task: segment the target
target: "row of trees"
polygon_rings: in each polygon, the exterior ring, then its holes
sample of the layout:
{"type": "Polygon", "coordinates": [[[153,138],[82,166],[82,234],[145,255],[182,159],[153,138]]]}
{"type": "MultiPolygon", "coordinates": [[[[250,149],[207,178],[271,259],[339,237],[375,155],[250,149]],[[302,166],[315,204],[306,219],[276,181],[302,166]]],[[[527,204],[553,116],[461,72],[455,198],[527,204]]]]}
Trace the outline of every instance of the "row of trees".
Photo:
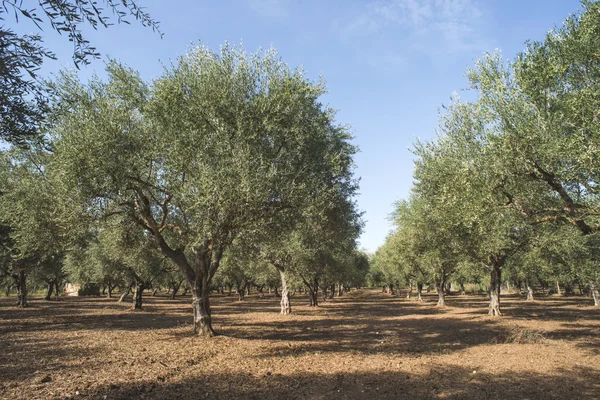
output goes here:
{"type": "Polygon", "coordinates": [[[354,200],[358,182],[353,176],[353,157],[356,151],[347,128],[334,123],[335,113],[318,101],[325,90],[323,82],[311,82],[301,70],[288,67],[273,50],[251,54],[227,44],[217,54],[203,46],[195,47],[165,70],[162,76],[150,83],[143,81],[135,71],[111,60],[107,65],[107,81],[96,77],[84,85],[74,73],[63,73],[49,85],[53,95],[48,100],[48,111],[41,126],[41,139],[24,148],[14,147],[2,153],[0,210],[8,238],[3,248],[4,274],[15,277],[21,306],[26,304],[26,277],[44,269],[83,283],[95,280],[114,287],[116,281],[130,282],[135,289],[136,307],[141,307],[141,295],[145,289],[166,275],[184,280],[192,293],[195,331],[203,335],[213,335],[209,295],[217,280],[235,282],[242,288],[247,282],[258,279],[267,266],[280,275],[282,314],[291,312],[288,281],[301,280],[308,289],[315,306],[319,288],[361,282],[369,263],[355,246],[363,224],[354,200]]]}
{"type": "Polygon", "coordinates": [[[436,140],[416,143],[414,181],[409,199],[397,203],[393,218],[396,228],[375,256],[376,270],[388,285],[414,282],[420,290],[423,284],[434,283],[439,294],[439,305],[444,305],[444,294],[449,280],[461,285],[487,280],[490,299],[489,315],[500,315],[500,287],[503,282],[524,286],[531,298],[533,282],[554,281],[567,287],[584,287],[593,295],[595,305],[599,306],[600,262],[600,185],[600,123],[598,111],[600,107],[600,72],[599,55],[600,5],[595,1],[584,1],[581,13],[569,17],[561,28],[548,33],[543,41],[528,43],[527,49],[512,62],[505,61],[499,51],[485,56],[466,72],[476,100],[463,101],[456,95],[441,117],[436,140]]]}

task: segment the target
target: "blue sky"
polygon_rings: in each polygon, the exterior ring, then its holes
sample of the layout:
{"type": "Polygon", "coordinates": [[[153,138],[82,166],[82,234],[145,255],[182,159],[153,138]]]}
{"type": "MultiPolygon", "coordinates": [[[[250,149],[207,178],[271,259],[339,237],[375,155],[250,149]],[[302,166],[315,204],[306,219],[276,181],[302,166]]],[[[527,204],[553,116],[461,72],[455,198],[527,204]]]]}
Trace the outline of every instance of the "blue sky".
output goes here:
{"type": "MultiPolygon", "coordinates": [[[[361,151],[356,158],[356,173],[361,179],[359,206],[365,213],[366,225],[360,245],[371,252],[382,244],[391,226],[387,219],[395,201],[407,196],[412,180],[412,155],[409,150],[416,138],[427,139],[434,137],[439,106],[448,102],[452,92],[467,88],[464,70],[484,53],[499,48],[507,59],[524,49],[526,39],[539,40],[549,30],[579,8],[578,0],[221,0],[137,0],[162,25],[163,39],[135,23],[97,30],[84,29],[88,39],[105,55],[118,59],[139,71],[144,78],[151,79],[161,74],[163,64],[185,53],[189,45],[200,41],[214,49],[226,41],[243,44],[247,51],[274,46],[286,62],[293,66],[302,65],[311,78],[325,77],[329,91],[323,102],[339,111],[337,121],[351,126],[361,151]]],[[[47,61],[40,74],[47,75],[64,68],[72,68],[72,46],[66,38],[50,31],[49,26],[43,34],[47,46],[57,54],[59,61],[47,61]]],[[[96,60],[79,72],[85,80],[95,72],[102,74],[103,60],[96,60]]],[[[38,31],[34,25],[6,20],[7,25],[20,32],[38,31]]]]}

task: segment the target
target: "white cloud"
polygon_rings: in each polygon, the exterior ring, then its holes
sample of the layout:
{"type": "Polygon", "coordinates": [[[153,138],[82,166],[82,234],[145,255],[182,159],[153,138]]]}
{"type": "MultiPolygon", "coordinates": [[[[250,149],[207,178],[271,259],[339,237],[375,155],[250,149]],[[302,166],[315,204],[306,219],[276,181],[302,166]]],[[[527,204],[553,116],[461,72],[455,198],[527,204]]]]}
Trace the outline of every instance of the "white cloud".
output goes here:
{"type": "Polygon", "coordinates": [[[408,50],[431,55],[437,55],[442,53],[455,54],[484,49],[484,40],[482,32],[485,25],[485,13],[480,4],[472,0],[381,0],[370,3],[361,9],[355,10],[355,14],[334,21],[333,28],[346,40],[352,40],[373,36],[381,42],[396,43],[401,42],[403,54],[408,50]]]}
{"type": "Polygon", "coordinates": [[[289,15],[289,7],[288,0],[247,0],[247,3],[250,9],[251,9],[259,16],[265,18],[283,21],[288,19],[289,15]]]}

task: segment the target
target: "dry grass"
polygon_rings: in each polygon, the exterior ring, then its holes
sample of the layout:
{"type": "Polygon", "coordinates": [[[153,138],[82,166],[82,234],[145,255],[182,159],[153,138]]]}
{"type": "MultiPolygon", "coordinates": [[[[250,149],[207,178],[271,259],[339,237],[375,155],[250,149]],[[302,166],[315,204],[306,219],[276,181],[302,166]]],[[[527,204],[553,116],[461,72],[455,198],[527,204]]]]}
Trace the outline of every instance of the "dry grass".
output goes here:
{"type": "Polygon", "coordinates": [[[423,304],[369,290],[355,291],[315,309],[304,306],[306,298],[293,298],[294,314],[287,316],[278,315],[278,299],[271,297],[262,299],[252,296],[241,304],[232,297],[215,296],[213,303],[214,326],[222,335],[206,340],[191,336],[190,298],[146,298],[145,310],[136,312],[109,299],[66,298],[51,302],[33,301],[32,307],[23,310],[12,307],[12,299],[0,299],[0,399],[92,398],[97,399],[204,399],[399,399],[596,399],[600,398],[600,310],[591,307],[589,299],[555,297],[529,302],[513,297],[503,298],[503,318],[487,317],[486,298],[474,296],[450,296],[447,308],[435,308],[435,297],[427,295],[423,304]]]}

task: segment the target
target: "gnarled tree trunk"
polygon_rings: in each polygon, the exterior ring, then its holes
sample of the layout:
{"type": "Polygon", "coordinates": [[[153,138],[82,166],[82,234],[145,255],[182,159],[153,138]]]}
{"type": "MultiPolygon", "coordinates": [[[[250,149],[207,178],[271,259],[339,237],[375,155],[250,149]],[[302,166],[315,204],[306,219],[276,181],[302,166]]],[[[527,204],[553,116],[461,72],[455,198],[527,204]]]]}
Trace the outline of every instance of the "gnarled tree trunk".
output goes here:
{"type": "Polygon", "coordinates": [[[443,274],[440,280],[437,284],[438,301],[437,306],[442,307],[446,306],[445,301],[445,292],[446,280],[446,276],[443,274]]]}
{"type": "Polygon", "coordinates": [[[318,289],[319,291],[318,279],[314,279],[313,283],[312,284],[305,281],[305,283],[308,289],[309,295],[309,302],[310,300],[309,306],[314,307],[318,307],[318,289]]]}
{"type": "Polygon", "coordinates": [[[26,286],[27,275],[24,270],[20,270],[18,274],[17,274],[15,278],[17,286],[17,304],[15,304],[19,307],[27,307],[27,284],[26,286]]]}
{"type": "Polygon", "coordinates": [[[529,301],[535,300],[534,299],[534,293],[533,289],[530,285],[528,280],[526,280],[527,299],[529,301]]]}
{"type": "MultiPolygon", "coordinates": [[[[281,308],[280,313],[283,315],[289,315],[292,311],[290,299],[290,295],[288,286],[287,277],[284,265],[279,261],[273,261],[272,263],[280,274],[281,284],[281,294],[280,306],[281,308]]],[[[275,295],[278,296],[278,290],[275,285],[275,295]]]]}
{"type": "Polygon", "coordinates": [[[489,294],[490,298],[489,311],[489,315],[494,316],[501,316],[500,308],[501,274],[501,270],[502,266],[498,262],[494,262],[492,266],[490,278],[490,283],[489,294]]]}
{"type": "Polygon", "coordinates": [[[592,297],[594,301],[594,305],[595,307],[599,307],[600,305],[600,294],[598,288],[599,287],[592,282],[590,284],[590,289],[592,297]]]}
{"type": "Polygon", "coordinates": [[[422,302],[423,301],[422,297],[423,283],[419,282],[417,284],[417,300],[418,302],[422,302]]]}
{"type": "Polygon", "coordinates": [[[192,303],[194,314],[194,332],[201,336],[207,337],[211,337],[215,335],[212,325],[211,313],[209,299],[209,283],[207,277],[205,276],[196,280],[191,287],[192,297],[192,303]]]}
{"type": "Polygon", "coordinates": [[[121,295],[118,301],[120,303],[124,302],[125,298],[128,296],[131,291],[131,290],[134,285],[134,283],[131,283],[125,290],[121,295]]]}
{"type": "Polygon", "coordinates": [[[52,281],[46,281],[47,283],[47,292],[45,297],[44,300],[47,301],[51,300],[52,294],[54,290],[55,283],[52,279],[52,281]]]}
{"type": "Polygon", "coordinates": [[[136,282],[135,287],[135,289],[133,299],[133,308],[136,309],[142,309],[143,293],[144,289],[145,291],[145,286],[143,282],[136,282]]]}

